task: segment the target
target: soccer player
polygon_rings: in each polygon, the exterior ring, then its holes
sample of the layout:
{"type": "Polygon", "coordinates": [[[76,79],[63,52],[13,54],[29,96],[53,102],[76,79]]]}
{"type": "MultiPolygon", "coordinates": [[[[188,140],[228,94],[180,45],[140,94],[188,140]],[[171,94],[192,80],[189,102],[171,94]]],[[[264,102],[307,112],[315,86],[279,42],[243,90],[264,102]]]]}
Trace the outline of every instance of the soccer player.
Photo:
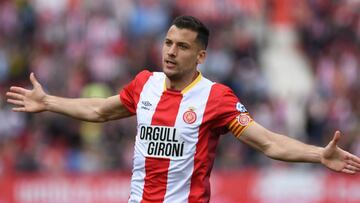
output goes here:
{"type": "Polygon", "coordinates": [[[131,180],[131,190],[129,202],[209,202],[210,196],[210,190],[209,179],[215,157],[215,153],[220,134],[230,131],[240,140],[273,159],[292,162],[307,162],[320,163],[332,170],[350,174],[354,174],[360,171],[360,159],[354,155],[339,148],[337,144],[341,136],[339,131],[335,132],[333,138],[325,148],[308,145],[283,135],[269,131],[253,120],[244,106],[240,102],[231,89],[221,84],[215,83],[203,77],[197,69],[197,65],[203,63],[207,54],[206,50],[208,42],[209,30],[197,19],[190,16],[180,16],[175,19],[168,31],[163,44],[162,55],[162,64],[163,72],[150,72],[146,70],[141,72],[117,95],[106,98],[84,98],[74,99],[58,97],[45,93],[32,72],[29,78],[34,88],[30,90],[13,86],[7,94],[9,103],[16,105],[13,110],[19,112],[36,112],[49,111],[59,113],[87,121],[102,122],[136,115],[138,124],[134,153],[133,173],[131,180]]]}

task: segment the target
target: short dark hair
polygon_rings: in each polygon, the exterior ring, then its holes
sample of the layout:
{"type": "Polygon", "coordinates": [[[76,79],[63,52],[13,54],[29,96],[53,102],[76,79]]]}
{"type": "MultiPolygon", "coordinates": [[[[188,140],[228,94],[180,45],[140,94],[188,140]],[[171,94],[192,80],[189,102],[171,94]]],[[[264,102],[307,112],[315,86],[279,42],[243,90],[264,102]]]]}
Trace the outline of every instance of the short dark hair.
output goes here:
{"type": "Polygon", "coordinates": [[[198,19],[192,16],[188,16],[182,15],[184,16],[179,16],[174,19],[172,23],[172,24],[181,29],[186,28],[184,29],[189,29],[193,31],[197,32],[197,35],[196,40],[201,43],[200,44],[204,46],[204,49],[206,49],[208,45],[209,33],[210,35],[208,28],[198,19]]]}

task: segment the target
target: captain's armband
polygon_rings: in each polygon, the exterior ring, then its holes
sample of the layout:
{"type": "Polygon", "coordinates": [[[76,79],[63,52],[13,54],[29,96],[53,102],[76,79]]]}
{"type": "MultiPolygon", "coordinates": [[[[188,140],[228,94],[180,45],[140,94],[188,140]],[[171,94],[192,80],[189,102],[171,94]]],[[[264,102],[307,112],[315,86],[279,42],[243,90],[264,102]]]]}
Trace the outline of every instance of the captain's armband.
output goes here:
{"type": "Polygon", "coordinates": [[[236,138],[239,138],[243,131],[249,126],[253,123],[253,119],[251,117],[248,113],[241,113],[231,121],[228,125],[229,132],[230,130],[236,138]]]}

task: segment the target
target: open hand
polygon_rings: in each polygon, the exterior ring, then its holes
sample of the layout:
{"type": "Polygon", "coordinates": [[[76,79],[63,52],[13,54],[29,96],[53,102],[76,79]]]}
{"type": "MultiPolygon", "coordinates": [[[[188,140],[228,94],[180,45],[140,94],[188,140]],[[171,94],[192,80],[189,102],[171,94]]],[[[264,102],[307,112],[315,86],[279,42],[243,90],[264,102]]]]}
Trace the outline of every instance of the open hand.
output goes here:
{"type": "Polygon", "coordinates": [[[323,164],[327,167],[335,171],[350,174],[354,174],[358,172],[360,172],[360,158],[348,152],[343,150],[337,146],[337,144],[341,136],[340,132],[336,131],[333,138],[330,142],[325,148],[322,154],[321,159],[321,163],[323,164]]]}
{"type": "Polygon", "coordinates": [[[7,98],[8,96],[7,102],[16,105],[17,107],[12,108],[13,111],[22,112],[39,112],[44,111],[46,110],[46,106],[44,100],[46,96],[46,95],[41,85],[37,80],[34,75],[34,73],[30,73],[30,80],[33,86],[33,90],[29,90],[21,87],[14,86],[10,87],[10,89],[6,94],[7,98]]]}

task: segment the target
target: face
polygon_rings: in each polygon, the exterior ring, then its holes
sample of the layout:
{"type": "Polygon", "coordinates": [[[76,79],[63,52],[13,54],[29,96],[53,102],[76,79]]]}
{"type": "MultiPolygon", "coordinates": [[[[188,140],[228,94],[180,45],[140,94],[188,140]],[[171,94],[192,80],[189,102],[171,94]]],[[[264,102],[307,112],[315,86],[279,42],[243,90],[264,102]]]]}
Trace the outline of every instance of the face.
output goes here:
{"type": "Polygon", "coordinates": [[[163,59],[162,61],[163,65],[163,71],[170,80],[181,80],[188,79],[188,77],[193,77],[196,71],[197,64],[200,64],[204,62],[206,55],[206,51],[202,47],[199,42],[196,41],[197,33],[194,31],[187,29],[181,29],[173,25],[169,29],[165,39],[162,51],[162,55],[163,59]]]}

